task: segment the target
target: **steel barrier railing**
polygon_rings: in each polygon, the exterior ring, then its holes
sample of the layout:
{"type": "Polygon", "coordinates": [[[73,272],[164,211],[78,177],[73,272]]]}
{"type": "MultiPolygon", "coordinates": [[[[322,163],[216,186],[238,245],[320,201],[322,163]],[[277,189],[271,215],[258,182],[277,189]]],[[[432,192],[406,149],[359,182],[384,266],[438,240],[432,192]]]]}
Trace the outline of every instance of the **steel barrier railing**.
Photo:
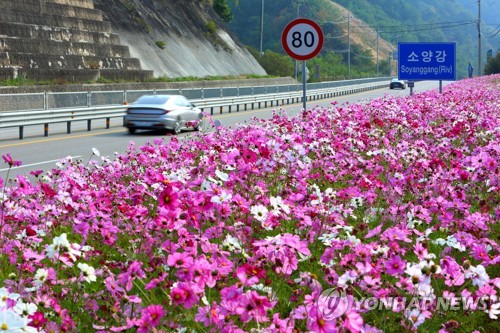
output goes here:
{"type": "MultiPolygon", "coordinates": [[[[72,122],[79,121],[87,121],[87,130],[91,131],[92,120],[106,119],[106,128],[110,128],[110,118],[124,117],[127,106],[120,102],[114,105],[102,106],[90,106],[92,97],[87,93],[81,93],[86,95],[84,104],[81,100],[75,103],[78,107],[35,110],[24,110],[0,112],[0,128],[19,127],[19,139],[24,139],[24,126],[44,125],[44,137],[49,135],[49,125],[55,123],[67,123],[67,134],[71,133],[72,122]]],[[[242,107],[244,110],[271,106],[275,106],[301,102],[303,97],[302,89],[295,89],[295,91],[280,92],[278,87],[275,92],[238,96],[190,99],[196,106],[205,111],[209,109],[212,116],[216,110],[221,114],[226,110],[230,113],[236,108],[237,113],[242,107]]],[[[322,87],[318,85],[316,89],[307,89],[306,100],[314,100],[335,97],[368,90],[376,89],[387,86],[387,81],[377,81],[373,82],[351,85],[342,85],[327,87],[322,87]]],[[[149,93],[182,93],[182,91],[140,91],[126,91],[121,96],[125,101],[130,93],[137,97],[149,93]]],[[[49,104],[46,97],[43,105],[49,104]]],[[[32,94],[38,98],[40,94],[32,94]]],[[[252,89],[253,92],[258,89],[252,89]]]]}

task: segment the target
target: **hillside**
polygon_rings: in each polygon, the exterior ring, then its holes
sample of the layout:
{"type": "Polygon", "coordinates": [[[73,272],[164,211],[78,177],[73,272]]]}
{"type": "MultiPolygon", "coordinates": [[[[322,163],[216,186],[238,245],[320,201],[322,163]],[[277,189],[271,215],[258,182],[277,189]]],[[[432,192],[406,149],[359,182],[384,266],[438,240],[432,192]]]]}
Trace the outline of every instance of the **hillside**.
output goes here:
{"type": "Polygon", "coordinates": [[[210,6],[205,1],[193,0],[94,0],[95,7],[104,12],[106,20],[110,21],[114,32],[119,33],[122,44],[128,46],[133,57],[139,58],[144,69],[153,70],[156,77],[182,77],[193,76],[197,77],[251,74],[266,75],[265,71],[227,28],[210,6]]]}
{"type": "MultiPolygon", "coordinates": [[[[356,1],[342,0],[335,1],[343,5],[370,25],[379,27],[381,35],[396,45],[401,41],[414,42],[457,42],[457,70],[459,78],[466,76],[469,61],[477,71],[478,57],[477,18],[478,12],[478,2],[467,0],[416,0],[412,1],[394,0],[360,0],[356,1]]],[[[493,45],[498,44],[500,35],[495,39],[491,38],[492,30],[483,19],[498,26],[498,17],[500,17],[500,2],[496,0],[482,0],[482,25],[483,29],[482,48],[482,64],[486,64],[486,49],[497,49],[493,45]]]]}
{"type": "MultiPolygon", "coordinates": [[[[457,67],[458,77],[466,76],[469,61],[476,67],[478,62],[477,21],[477,1],[463,0],[417,0],[413,1],[397,0],[334,0],[277,0],[265,2],[264,19],[263,49],[283,53],[280,41],[280,35],[287,23],[299,16],[312,19],[321,25],[326,37],[323,52],[332,52],[343,57],[347,64],[347,29],[348,25],[347,13],[350,13],[349,31],[351,46],[351,65],[356,68],[370,61],[374,62],[376,55],[376,31],[379,30],[379,59],[387,60],[389,55],[397,49],[398,42],[448,42],[452,41],[457,43],[457,67]]],[[[230,26],[243,43],[259,48],[260,34],[260,16],[261,0],[245,0],[231,6],[235,16],[230,26]]],[[[483,23],[483,65],[486,61],[486,49],[497,49],[493,45],[498,45],[500,34],[495,38],[491,37],[498,28],[500,13],[500,1],[490,0],[482,0],[483,23]]]]}

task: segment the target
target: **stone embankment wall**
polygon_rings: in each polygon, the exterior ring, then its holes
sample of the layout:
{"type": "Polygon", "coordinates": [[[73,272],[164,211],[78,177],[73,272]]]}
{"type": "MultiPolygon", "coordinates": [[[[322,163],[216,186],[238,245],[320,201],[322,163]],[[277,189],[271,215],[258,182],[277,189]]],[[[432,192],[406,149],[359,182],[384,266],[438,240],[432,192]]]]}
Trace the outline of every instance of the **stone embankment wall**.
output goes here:
{"type": "Polygon", "coordinates": [[[266,74],[254,58],[230,34],[209,5],[198,0],[40,0],[0,0],[0,80],[22,77],[42,81],[54,80],[63,82],[94,82],[100,78],[117,81],[142,81],[161,76],[170,77],[191,76],[195,77],[251,74],[266,74]]]}
{"type": "Polygon", "coordinates": [[[93,0],[0,0],[0,79],[5,79],[22,77],[37,80],[58,80],[62,82],[91,82],[103,77],[110,79],[130,79],[140,81],[152,78],[154,72],[141,69],[140,59],[131,57],[128,47],[120,44],[119,36],[112,32],[111,23],[104,20],[102,11],[94,9],[93,0]]]}

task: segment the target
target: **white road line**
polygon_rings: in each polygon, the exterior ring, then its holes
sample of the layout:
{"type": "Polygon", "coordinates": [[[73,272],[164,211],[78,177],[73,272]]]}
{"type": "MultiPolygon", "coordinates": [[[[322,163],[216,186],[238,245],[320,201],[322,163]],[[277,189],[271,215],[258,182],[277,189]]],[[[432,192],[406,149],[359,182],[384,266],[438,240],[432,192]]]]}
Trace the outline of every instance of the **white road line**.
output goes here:
{"type": "MultiPolygon", "coordinates": [[[[53,160],[40,162],[29,164],[19,166],[10,168],[0,169],[0,172],[8,171],[10,169],[18,169],[30,167],[40,165],[52,163],[56,163],[60,161],[66,157],[55,160],[53,160]]],[[[68,156],[72,159],[83,157],[81,156],[68,156]]]]}

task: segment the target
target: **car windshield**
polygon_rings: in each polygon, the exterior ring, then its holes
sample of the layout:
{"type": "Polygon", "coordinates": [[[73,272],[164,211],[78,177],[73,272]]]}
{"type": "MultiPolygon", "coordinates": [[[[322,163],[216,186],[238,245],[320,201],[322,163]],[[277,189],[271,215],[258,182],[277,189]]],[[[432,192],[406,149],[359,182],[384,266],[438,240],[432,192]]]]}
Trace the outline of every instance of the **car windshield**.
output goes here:
{"type": "Polygon", "coordinates": [[[165,104],[170,98],[170,96],[161,95],[163,96],[156,95],[152,95],[150,96],[143,96],[138,99],[134,104],[145,104],[154,105],[154,104],[158,105],[165,104]]]}

